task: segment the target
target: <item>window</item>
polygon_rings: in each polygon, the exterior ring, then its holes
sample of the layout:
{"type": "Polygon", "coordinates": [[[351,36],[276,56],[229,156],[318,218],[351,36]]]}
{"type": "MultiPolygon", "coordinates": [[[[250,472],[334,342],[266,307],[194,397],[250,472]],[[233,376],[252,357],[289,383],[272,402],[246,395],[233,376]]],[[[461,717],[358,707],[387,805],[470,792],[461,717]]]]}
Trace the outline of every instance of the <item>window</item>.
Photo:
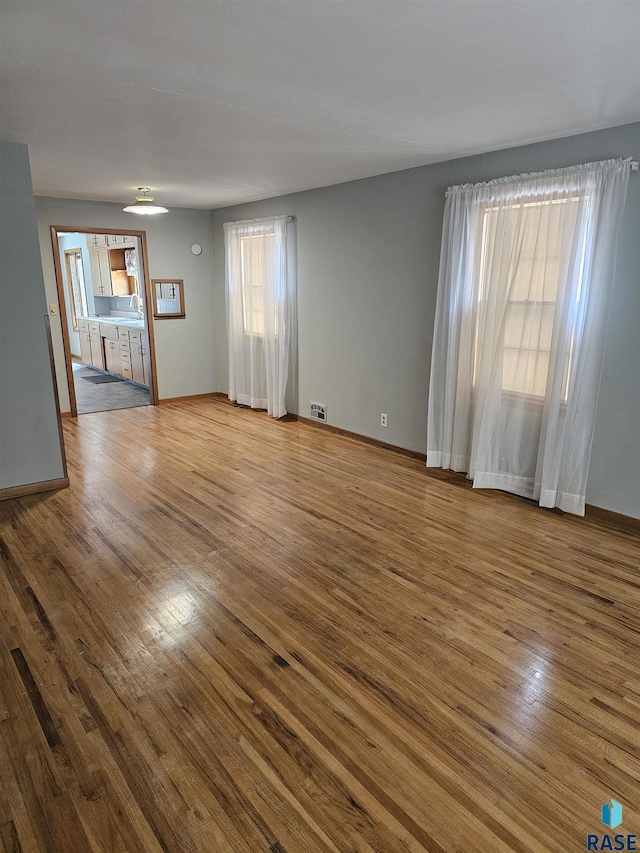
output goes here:
{"type": "MultiPolygon", "coordinates": [[[[275,233],[271,231],[262,231],[262,233],[248,235],[241,238],[240,245],[242,287],[243,321],[245,334],[251,333],[261,336],[265,335],[265,302],[268,302],[267,295],[268,279],[272,272],[269,259],[273,257],[275,248],[275,233]]],[[[277,309],[273,305],[275,329],[277,334],[277,309]]]]}
{"type": "Polygon", "coordinates": [[[587,481],[617,244],[632,161],[630,157],[452,187],[448,189],[445,209],[427,417],[427,464],[466,472],[476,488],[496,488],[537,500],[542,505],[584,515],[587,481]]]}
{"type": "Polygon", "coordinates": [[[79,247],[78,249],[65,250],[65,262],[66,266],[68,287],[70,296],[70,302],[72,326],[75,331],[79,331],[77,316],[87,316],[88,312],[87,307],[82,252],[79,247]]]}
{"type": "Polygon", "coordinates": [[[229,399],[253,408],[264,409],[276,419],[286,414],[285,398],[289,368],[296,360],[296,299],[297,271],[295,229],[292,217],[277,216],[262,219],[224,224],[225,252],[225,271],[227,298],[227,332],[229,352],[229,399]]]}
{"type": "MultiPolygon", "coordinates": [[[[559,321],[558,310],[563,301],[570,258],[561,253],[567,234],[576,229],[580,205],[586,198],[570,195],[563,198],[524,201],[514,204],[485,207],[482,214],[478,280],[478,303],[476,315],[474,353],[474,387],[478,379],[478,359],[482,346],[480,329],[485,328],[487,311],[493,296],[491,289],[496,280],[506,281],[505,302],[501,329],[494,330],[501,356],[502,391],[542,399],[546,393],[555,323],[559,321]],[[496,246],[501,246],[500,263],[495,268],[496,246]]],[[[563,400],[567,400],[573,334],[564,369],[563,400]]],[[[579,238],[580,278],[583,273],[586,226],[579,238]]],[[[575,300],[579,302],[581,289],[578,284],[575,300]]]]}

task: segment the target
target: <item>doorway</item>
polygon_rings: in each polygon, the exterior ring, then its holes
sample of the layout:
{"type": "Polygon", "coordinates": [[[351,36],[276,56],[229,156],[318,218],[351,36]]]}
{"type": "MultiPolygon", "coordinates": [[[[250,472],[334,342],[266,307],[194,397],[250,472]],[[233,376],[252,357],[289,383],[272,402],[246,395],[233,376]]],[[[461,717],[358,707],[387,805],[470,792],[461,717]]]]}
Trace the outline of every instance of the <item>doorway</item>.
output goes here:
{"type": "Polygon", "coordinates": [[[66,369],[72,418],[86,413],[158,404],[150,281],[148,273],[145,232],[120,230],[53,226],[51,231],[66,369]]]}

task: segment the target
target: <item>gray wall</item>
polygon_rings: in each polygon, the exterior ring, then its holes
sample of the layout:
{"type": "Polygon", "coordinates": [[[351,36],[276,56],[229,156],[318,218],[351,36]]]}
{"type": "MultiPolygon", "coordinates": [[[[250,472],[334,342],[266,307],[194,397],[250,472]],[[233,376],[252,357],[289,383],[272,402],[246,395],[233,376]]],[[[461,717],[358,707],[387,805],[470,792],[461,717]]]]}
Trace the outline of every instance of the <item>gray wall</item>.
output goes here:
{"type": "MultiPolygon", "coordinates": [[[[328,404],[328,423],[413,450],[425,452],[428,384],[445,191],[447,186],[619,156],[640,157],[640,123],[471,157],[220,210],[212,211],[216,334],[219,390],[226,391],[228,365],[225,319],[223,222],[284,213],[297,217],[299,270],[299,413],[307,416],[310,399],[328,404]],[[379,427],[381,411],[389,414],[388,429],[379,427]]],[[[640,179],[637,173],[631,176],[611,311],[587,498],[589,503],[640,518],[640,250],[640,179]]]]}
{"type": "Polygon", "coordinates": [[[0,142],[0,489],[61,478],[64,474],[45,322],[47,307],[44,288],[27,146],[0,142]]]}
{"type": "MultiPolygon", "coordinates": [[[[210,214],[206,210],[171,209],[169,214],[155,217],[141,217],[123,212],[122,205],[66,199],[35,198],[47,299],[48,303],[58,303],[50,231],[50,226],[116,229],[145,231],[147,236],[148,260],[151,278],[176,278],[184,280],[186,319],[154,321],[159,397],[163,398],[201,394],[218,390],[215,347],[210,214]],[[189,249],[194,242],[201,244],[204,250],[200,256],[194,256],[189,249]]],[[[59,317],[51,317],[61,410],[69,411],[69,398],[59,317]]]]}

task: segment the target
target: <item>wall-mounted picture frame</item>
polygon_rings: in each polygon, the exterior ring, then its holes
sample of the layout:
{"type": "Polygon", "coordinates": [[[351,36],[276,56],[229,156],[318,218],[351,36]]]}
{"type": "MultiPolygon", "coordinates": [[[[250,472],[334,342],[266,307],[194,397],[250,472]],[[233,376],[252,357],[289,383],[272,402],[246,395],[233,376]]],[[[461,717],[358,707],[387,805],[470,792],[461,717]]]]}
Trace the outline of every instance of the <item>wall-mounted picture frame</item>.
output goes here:
{"type": "Polygon", "coordinates": [[[173,279],[152,279],[151,283],[154,302],[153,308],[154,314],[154,319],[178,319],[185,318],[184,289],[183,280],[173,279]]]}

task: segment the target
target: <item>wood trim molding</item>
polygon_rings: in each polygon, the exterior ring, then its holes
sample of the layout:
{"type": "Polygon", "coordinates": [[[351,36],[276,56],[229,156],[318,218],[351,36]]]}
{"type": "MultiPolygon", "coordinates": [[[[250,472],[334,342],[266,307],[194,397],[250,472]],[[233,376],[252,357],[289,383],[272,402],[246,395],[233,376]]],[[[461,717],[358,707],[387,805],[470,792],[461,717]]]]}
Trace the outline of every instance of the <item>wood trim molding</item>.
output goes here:
{"type": "Polygon", "coordinates": [[[230,401],[227,394],[220,392],[208,392],[206,393],[174,397],[160,399],[158,404],[162,405],[175,403],[211,399],[235,407],[239,405],[234,401],[230,401]]]}
{"type": "MultiPolygon", "coordinates": [[[[61,328],[66,372],[71,413],[73,417],[77,416],[77,405],[73,375],[70,338],[68,328],[67,311],[63,280],[63,276],[58,239],[58,229],[51,225],[50,229],[58,302],[59,313],[61,328]]],[[[57,382],[54,375],[54,379],[57,394],[57,382]]]]}
{"type": "Polygon", "coordinates": [[[298,415],[291,415],[291,419],[310,427],[324,431],[342,438],[381,449],[419,461],[426,462],[426,455],[422,453],[390,444],[375,438],[366,436],[324,423],[317,422],[309,418],[298,415]]]}
{"type": "MultiPolygon", "coordinates": [[[[145,301],[144,305],[146,326],[150,357],[151,379],[151,383],[149,388],[151,401],[152,405],[158,405],[159,399],[156,364],[155,343],[155,332],[154,334],[152,291],[150,275],[148,263],[148,253],[146,235],[145,231],[134,232],[140,239],[145,293],[145,301]]],[[[121,233],[128,234],[133,232],[106,232],[107,233],[121,233]]]]}
{"type": "Polygon", "coordinates": [[[69,419],[73,417],[72,413],[69,411],[65,411],[67,412],[61,412],[59,416],[63,419],[69,419]]]}
{"type": "Polygon", "coordinates": [[[590,504],[586,504],[586,515],[593,519],[599,518],[608,525],[615,526],[636,534],[640,533],[640,519],[625,515],[590,504]]]}
{"type": "MultiPolygon", "coordinates": [[[[317,422],[309,418],[292,413],[288,413],[282,420],[289,422],[298,422],[304,425],[324,431],[336,436],[408,457],[426,463],[426,455],[421,453],[384,442],[380,440],[353,432],[324,423],[317,422]]],[[[230,400],[225,392],[216,392],[210,395],[200,395],[204,396],[210,396],[219,401],[235,407],[244,408],[252,411],[256,411],[230,400]]],[[[173,398],[179,400],[185,398],[173,398]]]]}
{"type": "Polygon", "coordinates": [[[66,476],[61,478],[44,481],[6,488],[0,489],[0,501],[22,497],[38,493],[57,490],[70,487],[69,478],[66,476]]]}
{"type": "Polygon", "coordinates": [[[175,403],[209,399],[218,399],[218,391],[198,394],[164,398],[159,399],[159,405],[167,405],[175,403]]]}
{"type": "Polygon", "coordinates": [[[142,232],[138,230],[134,230],[119,228],[98,227],[94,226],[90,227],[86,226],[53,226],[59,232],[95,234],[103,234],[135,236],[140,236],[142,232]]]}
{"type": "MultiPolygon", "coordinates": [[[[293,421],[353,441],[398,454],[425,463],[427,455],[386,443],[374,438],[369,437],[327,424],[317,422],[309,418],[291,413],[286,416],[284,420],[293,421]]],[[[586,514],[591,518],[599,518],[610,525],[625,529],[635,533],[640,532],[640,519],[618,513],[589,504],[586,504],[586,514]]],[[[446,469],[425,467],[426,475],[440,479],[454,479],[471,485],[465,474],[446,469]]],[[[211,395],[206,395],[233,406],[238,404],[229,400],[228,396],[222,392],[218,392],[211,395]]]]}
{"type": "Polygon", "coordinates": [[[75,226],[50,226],[54,265],[66,370],[72,417],[77,417],[77,406],[73,376],[71,348],[67,322],[67,314],[58,238],[58,234],[62,232],[90,234],[109,234],[139,237],[140,243],[141,265],[144,282],[144,311],[149,350],[151,379],[149,387],[150,401],[152,405],[158,405],[158,391],[153,320],[151,280],[149,271],[146,232],[137,230],[75,226]]]}
{"type": "Polygon", "coordinates": [[[45,325],[50,364],[51,374],[54,396],[60,448],[63,473],[63,479],[68,479],[68,472],[62,422],[61,416],[54,354],[49,315],[45,315],[45,325]]]}
{"type": "Polygon", "coordinates": [[[222,392],[214,392],[213,396],[217,400],[226,404],[235,407],[239,405],[235,401],[231,401],[226,393],[222,392]]]}

